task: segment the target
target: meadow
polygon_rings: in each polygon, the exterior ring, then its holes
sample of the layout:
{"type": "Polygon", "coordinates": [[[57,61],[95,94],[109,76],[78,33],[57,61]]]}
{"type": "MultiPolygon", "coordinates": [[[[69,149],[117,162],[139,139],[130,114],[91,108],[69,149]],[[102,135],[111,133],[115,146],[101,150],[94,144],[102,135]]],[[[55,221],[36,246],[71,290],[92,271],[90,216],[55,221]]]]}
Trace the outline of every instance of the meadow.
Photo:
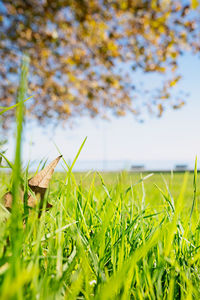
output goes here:
{"type": "MultiPolygon", "coordinates": [[[[32,210],[29,214],[25,228],[11,236],[14,244],[7,242],[12,229],[10,213],[1,206],[0,269],[0,281],[1,299],[173,299],[199,299],[200,295],[199,280],[199,245],[200,241],[198,205],[199,193],[194,191],[198,183],[193,184],[194,178],[193,173],[167,174],[136,174],[124,172],[120,173],[73,173],[66,169],[66,173],[55,173],[45,198],[54,206],[48,211],[43,210],[40,218],[38,218],[38,208],[32,210]],[[15,252],[18,246],[20,250],[17,257],[15,252]],[[194,208],[191,215],[193,202],[194,208]]],[[[12,174],[0,173],[1,187],[0,193],[2,197],[12,180],[12,174]]]]}

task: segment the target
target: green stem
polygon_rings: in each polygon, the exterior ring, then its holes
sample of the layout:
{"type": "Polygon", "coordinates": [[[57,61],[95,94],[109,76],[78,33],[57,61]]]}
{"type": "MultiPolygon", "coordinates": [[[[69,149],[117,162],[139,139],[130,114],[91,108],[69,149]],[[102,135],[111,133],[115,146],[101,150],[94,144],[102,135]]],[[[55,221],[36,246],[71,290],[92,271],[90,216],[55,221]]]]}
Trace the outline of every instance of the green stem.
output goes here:
{"type": "MultiPolygon", "coordinates": [[[[29,58],[24,55],[22,59],[21,68],[21,74],[19,87],[17,101],[18,104],[16,112],[16,119],[17,129],[16,136],[15,155],[15,159],[13,167],[13,178],[12,193],[13,197],[12,208],[11,220],[10,231],[11,243],[12,255],[11,260],[12,276],[15,277],[19,274],[20,270],[21,263],[20,259],[23,243],[23,231],[22,210],[23,206],[22,205],[22,200],[20,194],[20,188],[21,166],[21,153],[22,135],[23,129],[24,107],[24,99],[26,95],[27,89],[27,78],[28,74],[29,58]]],[[[18,299],[21,298],[18,294],[18,299]]]]}

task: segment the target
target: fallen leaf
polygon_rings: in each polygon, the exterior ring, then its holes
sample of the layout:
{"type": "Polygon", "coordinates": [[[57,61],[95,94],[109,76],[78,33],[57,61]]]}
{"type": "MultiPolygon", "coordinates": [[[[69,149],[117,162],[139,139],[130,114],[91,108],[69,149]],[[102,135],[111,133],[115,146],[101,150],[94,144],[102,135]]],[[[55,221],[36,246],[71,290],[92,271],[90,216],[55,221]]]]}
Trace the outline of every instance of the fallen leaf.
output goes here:
{"type": "Polygon", "coordinates": [[[50,181],[55,168],[59,161],[62,156],[62,155],[58,157],[47,166],[28,181],[28,184],[31,189],[35,192],[38,193],[42,194],[40,195],[42,196],[48,187],[50,181]]]}
{"type": "MultiPolygon", "coordinates": [[[[7,208],[10,212],[12,207],[13,196],[11,192],[7,192],[3,197],[4,201],[4,205],[6,208],[6,210],[7,208]]],[[[20,191],[20,197],[22,200],[23,202],[24,193],[21,189],[20,191]]]]}
{"type": "Polygon", "coordinates": [[[6,208],[7,209],[10,211],[12,206],[12,197],[13,199],[11,192],[7,192],[3,197],[4,201],[4,205],[6,208]]]}
{"type": "MultiPolygon", "coordinates": [[[[29,207],[33,208],[36,206],[38,201],[40,201],[40,208],[42,208],[44,199],[45,193],[49,185],[49,183],[51,179],[55,168],[59,161],[62,156],[62,155],[53,160],[48,166],[47,166],[28,181],[28,185],[35,195],[35,197],[33,196],[29,193],[27,202],[29,207]]],[[[7,192],[3,197],[5,207],[11,212],[13,197],[11,192],[7,192]]],[[[24,197],[24,193],[23,190],[20,190],[20,197],[23,201],[24,197]]],[[[47,210],[53,206],[51,204],[47,202],[46,207],[47,210]]]]}

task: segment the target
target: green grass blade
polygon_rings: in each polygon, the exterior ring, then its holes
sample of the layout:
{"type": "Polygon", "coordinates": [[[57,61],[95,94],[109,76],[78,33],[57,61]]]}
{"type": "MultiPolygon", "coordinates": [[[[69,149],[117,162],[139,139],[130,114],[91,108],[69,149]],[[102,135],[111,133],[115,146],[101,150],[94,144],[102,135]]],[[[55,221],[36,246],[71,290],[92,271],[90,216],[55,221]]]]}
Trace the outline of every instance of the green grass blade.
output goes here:
{"type": "MultiPolygon", "coordinates": [[[[21,162],[21,153],[22,135],[23,127],[24,107],[24,103],[23,99],[25,98],[27,89],[27,81],[29,60],[27,56],[23,56],[22,60],[21,69],[21,75],[19,88],[17,102],[20,104],[17,106],[16,117],[17,130],[16,135],[15,158],[13,169],[13,181],[12,192],[13,198],[11,220],[10,232],[12,253],[11,262],[12,272],[12,276],[17,276],[18,272],[20,272],[21,265],[20,263],[20,259],[22,247],[23,236],[22,227],[22,199],[20,199],[20,194],[21,162]]],[[[18,296],[20,300],[20,293],[18,296]]]]}
{"type": "Polygon", "coordinates": [[[73,161],[71,167],[70,165],[70,170],[71,172],[79,156],[81,151],[82,151],[82,147],[83,148],[85,143],[87,139],[87,136],[82,143],[73,161]]]}
{"type": "Polygon", "coordinates": [[[194,207],[196,201],[197,187],[196,189],[197,185],[197,158],[196,156],[195,163],[194,174],[193,185],[194,193],[192,206],[190,214],[190,221],[193,213],[194,207]]]}
{"type": "MultiPolygon", "coordinates": [[[[16,108],[20,105],[20,101],[19,103],[16,103],[15,105],[8,107],[4,107],[0,106],[0,109],[2,109],[2,111],[0,111],[0,115],[1,115],[10,110],[14,108],[16,108]]],[[[33,95],[27,98],[28,99],[23,100],[23,104],[24,103],[33,97],[33,95]]]]}

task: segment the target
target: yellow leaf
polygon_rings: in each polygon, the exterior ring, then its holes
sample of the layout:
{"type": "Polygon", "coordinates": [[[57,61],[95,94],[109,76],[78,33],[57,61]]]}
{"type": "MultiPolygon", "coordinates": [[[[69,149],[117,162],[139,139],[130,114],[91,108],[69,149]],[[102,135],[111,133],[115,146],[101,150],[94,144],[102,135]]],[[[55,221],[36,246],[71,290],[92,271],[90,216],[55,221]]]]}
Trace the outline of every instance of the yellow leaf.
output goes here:
{"type": "Polygon", "coordinates": [[[159,72],[164,73],[166,70],[166,68],[164,67],[159,67],[158,70],[159,72]]]}
{"type": "Polygon", "coordinates": [[[176,52],[171,52],[170,54],[171,58],[176,59],[178,55],[178,53],[176,52]]]}
{"type": "Polygon", "coordinates": [[[69,105],[66,103],[63,105],[63,111],[64,109],[65,113],[70,114],[71,113],[71,109],[69,105]]]}
{"type": "Polygon", "coordinates": [[[162,104],[158,104],[158,107],[159,115],[157,116],[161,117],[163,113],[164,110],[162,104]]]}
{"type": "Polygon", "coordinates": [[[70,82],[75,82],[76,80],[76,78],[73,74],[69,73],[68,76],[70,82]]]}
{"type": "Polygon", "coordinates": [[[156,10],[158,6],[157,0],[152,0],[151,2],[151,6],[153,10],[156,10]]]}
{"type": "Polygon", "coordinates": [[[41,50],[41,53],[43,57],[48,57],[50,53],[50,51],[46,48],[45,48],[41,50]]]}
{"type": "Polygon", "coordinates": [[[199,5],[199,1],[197,0],[191,0],[191,5],[192,9],[196,9],[199,5]]]}

